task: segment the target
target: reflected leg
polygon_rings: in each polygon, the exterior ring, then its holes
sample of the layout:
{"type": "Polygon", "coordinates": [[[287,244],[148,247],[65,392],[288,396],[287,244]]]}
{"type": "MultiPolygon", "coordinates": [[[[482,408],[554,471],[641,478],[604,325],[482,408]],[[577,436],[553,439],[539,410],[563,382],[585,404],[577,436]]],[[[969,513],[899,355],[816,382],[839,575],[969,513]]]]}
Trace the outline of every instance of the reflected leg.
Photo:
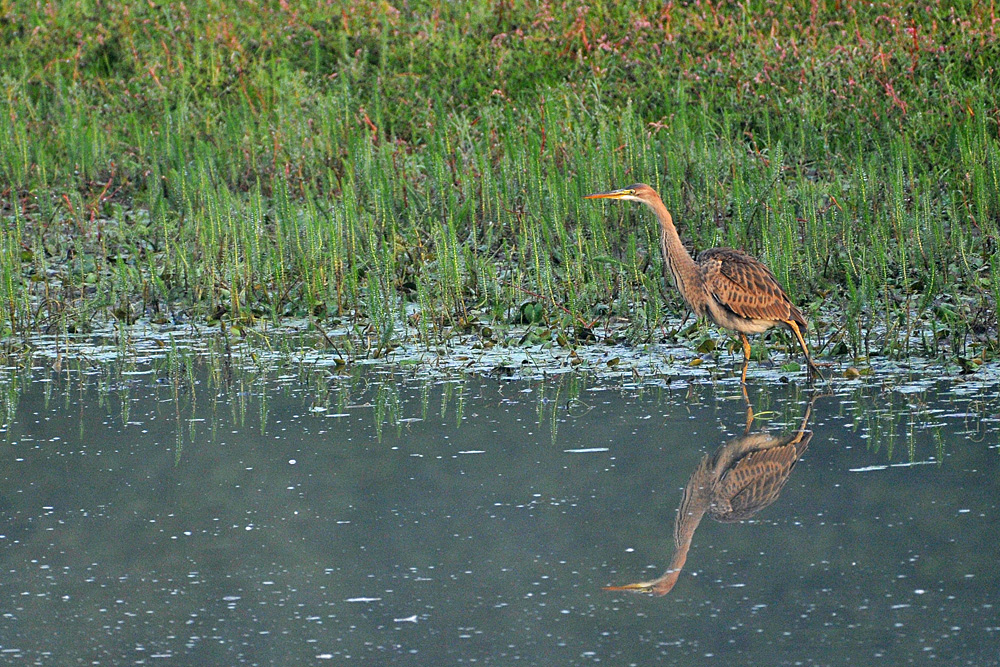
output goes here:
{"type": "Polygon", "coordinates": [[[754,411],[747,392],[746,385],[742,384],[742,391],[746,404],[746,414],[745,435],[749,434],[752,423],[754,419],[754,411]]]}

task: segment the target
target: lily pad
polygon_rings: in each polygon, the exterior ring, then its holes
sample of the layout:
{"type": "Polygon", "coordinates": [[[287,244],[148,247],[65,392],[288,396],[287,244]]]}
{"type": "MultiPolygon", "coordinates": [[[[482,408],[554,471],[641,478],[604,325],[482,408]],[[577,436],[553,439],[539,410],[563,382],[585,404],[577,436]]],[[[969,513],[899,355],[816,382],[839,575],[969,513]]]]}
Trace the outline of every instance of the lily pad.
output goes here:
{"type": "Polygon", "coordinates": [[[711,352],[716,350],[717,346],[716,341],[711,338],[706,338],[697,346],[696,351],[703,354],[711,352]]]}

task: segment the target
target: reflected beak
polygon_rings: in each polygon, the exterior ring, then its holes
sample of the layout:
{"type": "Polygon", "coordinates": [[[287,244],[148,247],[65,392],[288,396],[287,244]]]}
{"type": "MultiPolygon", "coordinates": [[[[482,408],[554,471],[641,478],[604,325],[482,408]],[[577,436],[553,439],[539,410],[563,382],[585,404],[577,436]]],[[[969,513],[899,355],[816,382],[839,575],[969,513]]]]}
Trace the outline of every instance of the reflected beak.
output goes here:
{"type": "Polygon", "coordinates": [[[609,591],[624,591],[647,592],[651,592],[653,589],[653,584],[649,582],[638,582],[640,583],[635,583],[618,586],[608,586],[602,587],[602,590],[609,591]]]}
{"type": "Polygon", "coordinates": [[[603,590],[610,591],[627,591],[651,594],[658,597],[665,595],[672,590],[678,579],[680,572],[680,566],[675,569],[668,570],[661,578],[653,580],[633,583],[620,586],[609,586],[603,587],[603,590]]]}
{"type": "Polygon", "coordinates": [[[656,597],[660,597],[666,595],[673,587],[675,581],[665,582],[651,581],[649,582],[642,582],[618,586],[612,586],[602,587],[606,591],[626,591],[645,594],[650,594],[656,597]]]}
{"type": "Polygon", "coordinates": [[[627,591],[637,593],[651,594],[656,597],[660,597],[666,595],[673,587],[675,581],[665,582],[650,581],[652,582],[642,582],[618,586],[607,586],[602,588],[602,590],[609,591],[627,591]]]}
{"type": "Polygon", "coordinates": [[[610,199],[620,199],[634,193],[634,190],[629,188],[600,193],[596,193],[585,195],[584,198],[591,199],[605,198],[610,199]]]}

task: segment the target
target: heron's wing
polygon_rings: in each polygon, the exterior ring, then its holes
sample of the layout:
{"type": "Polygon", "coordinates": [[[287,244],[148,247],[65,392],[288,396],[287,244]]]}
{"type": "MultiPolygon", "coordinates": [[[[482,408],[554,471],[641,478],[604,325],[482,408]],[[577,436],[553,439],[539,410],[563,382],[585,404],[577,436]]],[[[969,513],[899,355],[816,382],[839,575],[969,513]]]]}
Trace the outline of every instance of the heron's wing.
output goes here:
{"type": "Polygon", "coordinates": [[[769,268],[758,260],[738,250],[727,248],[712,248],[699,254],[698,259],[705,285],[714,300],[721,306],[744,318],[777,321],[794,321],[799,324],[806,325],[803,316],[791,302],[769,268]]]}

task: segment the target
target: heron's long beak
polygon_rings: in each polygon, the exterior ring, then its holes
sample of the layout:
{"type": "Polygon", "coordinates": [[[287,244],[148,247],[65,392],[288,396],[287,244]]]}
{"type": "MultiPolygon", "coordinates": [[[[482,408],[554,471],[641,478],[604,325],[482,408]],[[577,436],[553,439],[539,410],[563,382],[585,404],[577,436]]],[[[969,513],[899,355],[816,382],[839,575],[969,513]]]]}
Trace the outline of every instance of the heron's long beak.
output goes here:
{"type": "Polygon", "coordinates": [[[616,199],[620,199],[626,196],[633,194],[634,190],[630,188],[626,188],[600,193],[596,193],[585,195],[584,198],[593,199],[601,198],[616,199]]]}

